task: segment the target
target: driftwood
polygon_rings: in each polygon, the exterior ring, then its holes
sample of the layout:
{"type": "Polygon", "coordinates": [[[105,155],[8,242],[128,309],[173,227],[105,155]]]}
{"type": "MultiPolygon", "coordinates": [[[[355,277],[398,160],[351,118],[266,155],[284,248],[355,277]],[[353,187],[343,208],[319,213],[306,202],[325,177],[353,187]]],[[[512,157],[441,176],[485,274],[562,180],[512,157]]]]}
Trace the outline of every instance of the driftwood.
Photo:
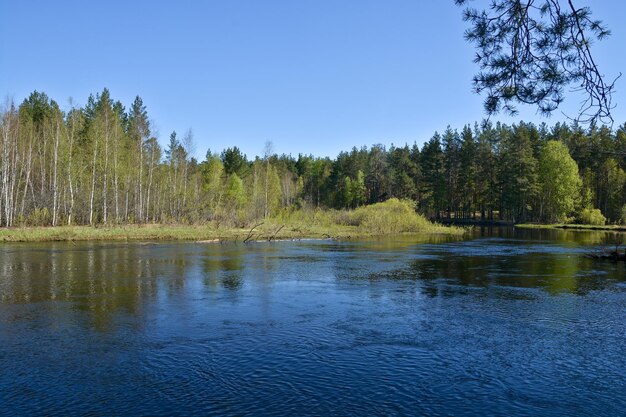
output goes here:
{"type": "Polygon", "coordinates": [[[271,242],[274,238],[275,240],[276,235],[283,229],[285,225],[284,224],[280,226],[273,234],[268,237],[268,242],[271,242]]]}
{"type": "Polygon", "coordinates": [[[253,233],[254,229],[262,225],[263,223],[263,222],[253,226],[248,233],[247,237],[243,240],[243,243],[248,243],[253,237],[253,233]]]}

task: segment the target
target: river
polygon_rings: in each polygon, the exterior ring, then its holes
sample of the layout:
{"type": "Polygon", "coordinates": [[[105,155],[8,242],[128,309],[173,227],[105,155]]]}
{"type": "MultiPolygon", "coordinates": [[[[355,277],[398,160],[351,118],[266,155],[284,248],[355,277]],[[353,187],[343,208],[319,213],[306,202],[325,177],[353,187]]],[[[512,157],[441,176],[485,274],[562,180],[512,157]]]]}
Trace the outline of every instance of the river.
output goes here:
{"type": "Polygon", "coordinates": [[[0,244],[0,415],[454,415],[626,416],[626,271],[624,263],[589,259],[584,255],[604,244],[604,232],[500,229],[477,229],[472,237],[403,237],[357,242],[313,241],[257,243],[109,242],[18,244],[0,244]]]}

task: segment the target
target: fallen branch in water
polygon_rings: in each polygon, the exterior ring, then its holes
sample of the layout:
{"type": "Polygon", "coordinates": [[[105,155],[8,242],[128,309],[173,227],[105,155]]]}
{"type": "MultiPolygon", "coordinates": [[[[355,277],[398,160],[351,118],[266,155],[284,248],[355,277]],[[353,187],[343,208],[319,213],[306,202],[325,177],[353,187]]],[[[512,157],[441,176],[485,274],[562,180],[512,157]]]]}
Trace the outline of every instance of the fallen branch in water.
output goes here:
{"type": "Polygon", "coordinates": [[[271,242],[274,238],[275,240],[276,235],[283,229],[285,225],[284,224],[280,226],[272,235],[268,237],[268,242],[271,242]]]}
{"type": "Polygon", "coordinates": [[[248,243],[252,238],[254,229],[264,224],[265,223],[261,222],[252,227],[248,233],[247,237],[243,240],[243,243],[248,243]]]}

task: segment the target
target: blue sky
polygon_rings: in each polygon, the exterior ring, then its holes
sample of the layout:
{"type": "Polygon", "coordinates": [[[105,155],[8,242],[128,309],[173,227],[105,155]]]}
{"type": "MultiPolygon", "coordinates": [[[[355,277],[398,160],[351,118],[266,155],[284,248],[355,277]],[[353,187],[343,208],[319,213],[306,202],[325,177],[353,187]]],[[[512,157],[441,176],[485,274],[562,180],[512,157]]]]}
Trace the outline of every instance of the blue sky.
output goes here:
{"type": "MultiPolygon", "coordinates": [[[[335,156],[339,151],[362,145],[424,142],[437,130],[442,131],[448,124],[455,128],[483,119],[482,98],[471,92],[471,79],[477,68],[472,64],[473,47],[463,40],[464,23],[453,1],[378,0],[333,1],[319,0],[264,1],[242,0],[204,1],[0,1],[0,94],[21,102],[32,90],[44,91],[67,110],[69,96],[82,106],[90,93],[96,93],[106,87],[128,107],[137,94],[143,98],[161,143],[165,145],[171,131],[193,130],[199,158],[210,148],[218,151],[237,144],[249,157],[262,153],[265,142],[271,140],[277,153],[335,156]]],[[[591,2],[578,0],[577,5],[591,5],[596,18],[603,20],[612,30],[612,37],[595,45],[595,55],[600,68],[609,78],[626,71],[626,2],[619,0],[591,2]]],[[[518,118],[499,116],[491,119],[511,123],[521,120],[552,123],[566,119],[557,112],[549,120],[536,115],[531,107],[522,109],[518,118]]],[[[626,122],[626,77],[618,82],[614,115],[617,125],[626,122]]],[[[581,97],[571,93],[562,110],[574,115],[581,97]]]]}

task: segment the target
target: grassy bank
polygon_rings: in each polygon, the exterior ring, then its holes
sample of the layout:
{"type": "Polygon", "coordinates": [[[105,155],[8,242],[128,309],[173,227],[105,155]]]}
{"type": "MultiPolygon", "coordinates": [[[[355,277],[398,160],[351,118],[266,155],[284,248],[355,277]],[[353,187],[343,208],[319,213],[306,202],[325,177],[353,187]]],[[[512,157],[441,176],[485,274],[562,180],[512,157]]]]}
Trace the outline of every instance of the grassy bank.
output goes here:
{"type": "Polygon", "coordinates": [[[545,229],[561,229],[584,230],[593,230],[616,231],[621,231],[626,232],[626,226],[616,225],[599,225],[577,224],[518,224],[514,227],[522,228],[545,229]]]}
{"type": "Polygon", "coordinates": [[[415,213],[411,202],[393,199],[385,202],[359,208],[355,210],[295,210],[283,211],[273,218],[239,227],[234,227],[212,223],[204,225],[137,225],[101,227],[77,226],[6,228],[0,229],[0,242],[73,241],[102,240],[181,240],[200,241],[225,240],[229,241],[322,238],[350,239],[399,234],[436,234],[459,235],[464,233],[464,229],[431,223],[422,216],[415,213]]]}

